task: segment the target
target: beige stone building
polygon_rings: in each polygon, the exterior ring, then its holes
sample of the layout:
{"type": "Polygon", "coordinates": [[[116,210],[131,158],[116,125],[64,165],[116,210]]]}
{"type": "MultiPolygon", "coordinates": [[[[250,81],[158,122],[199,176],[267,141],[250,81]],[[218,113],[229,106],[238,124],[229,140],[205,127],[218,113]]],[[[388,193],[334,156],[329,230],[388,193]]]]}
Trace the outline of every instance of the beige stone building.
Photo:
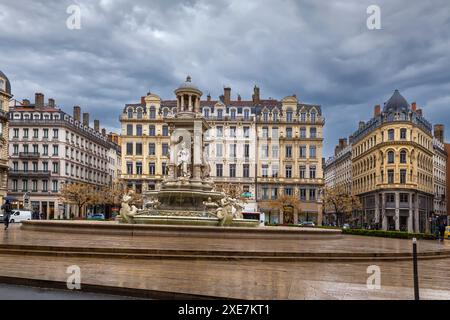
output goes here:
{"type": "Polygon", "coordinates": [[[447,167],[448,155],[444,143],[444,126],[440,124],[436,124],[434,127],[434,132],[433,147],[434,151],[433,162],[433,175],[434,203],[434,218],[439,223],[441,219],[447,222],[447,167]]]}
{"type": "Polygon", "coordinates": [[[377,225],[385,230],[399,230],[421,232],[430,231],[430,220],[433,209],[434,192],[433,187],[433,138],[432,125],[422,116],[422,110],[417,108],[415,103],[409,104],[397,89],[381,111],[381,106],[376,106],[373,118],[367,122],[361,122],[358,129],[352,136],[352,158],[353,194],[359,196],[363,204],[362,219],[364,224],[377,225]]]}
{"type": "MultiPolygon", "coordinates": [[[[301,103],[294,95],[280,100],[260,98],[260,91],[258,87],[254,88],[252,100],[244,100],[238,95],[234,101],[231,97],[231,88],[225,86],[223,95],[217,100],[213,100],[209,94],[203,101],[201,93],[189,77],[174,92],[183,92],[182,98],[177,94],[178,103],[196,106],[210,126],[206,137],[209,142],[207,149],[207,158],[211,170],[210,174],[216,184],[238,185],[248,198],[246,212],[264,211],[266,221],[281,223],[292,223],[305,220],[321,221],[321,213],[320,190],[323,186],[322,153],[323,140],[322,131],[324,123],[320,106],[301,103]],[[285,208],[284,213],[268,208],[268,203],[283,194],[295,195],[303,201],[302,213],[285,208]]],[[[156,188],[167,172],[169,145],[169,130],[164,119],[171,116],[176,112],[177,100],[162,100],[157,94],[149,93],[138,103],[126,105],[121,116],[122,178],[127,185],[139,192],[156,188]]]]}
{"type": "Polygon", "coordinates": [[[12,97],[11,90],[11,86],[9,80],[4,73],[0,71],[0,135],[1,133],[0,140],[0,203],[3,204],[3,199],[7,194],[8,164],[8,139],[9,131],[8,124],[9,126],[8,120],[9,102],[12,97]]]}

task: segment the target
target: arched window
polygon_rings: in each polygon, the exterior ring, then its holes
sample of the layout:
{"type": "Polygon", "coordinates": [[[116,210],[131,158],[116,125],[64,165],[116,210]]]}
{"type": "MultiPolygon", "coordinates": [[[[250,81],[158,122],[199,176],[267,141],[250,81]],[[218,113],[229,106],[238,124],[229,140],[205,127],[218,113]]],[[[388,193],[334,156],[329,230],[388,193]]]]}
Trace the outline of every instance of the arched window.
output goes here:
{"type": "Polygon", "coordinates": [[[389,141],[393,141],[395,138],[395,133],[394,129],[389,129],[388,132],[388,139],[389,141]]]}
{"type": "Polygon", "coordinates": [[[169,110],[166,108],[164,108],[163,111],[163,117],[167,117],[168,116],[169,110]]]}
{"type": "Polygon", "coordinates": [[[395,153],[393,151],[389,151],[387,155],[388,157],[388,163],[390,164],[394,163],[395,159],[395,153]]]}
{"type": "Polygon", "coordinates": [[[277,122],[278,120],[278,111],[274,111],[273,114],[273,122],[277,122]]]}
{"type": "Polygon", "coordinates": [[[231,120],[235,120],[236,118],[236,109],[231,109],[230,114],[231,120]]]}
{"type": "Polygon", "coordinates": [[[268,111],[264,111],[263,114],[263,121],[266,122],[269,120],[269,115],[268,111]]]}
{"type": "Polygon", "coordinates": [[[128,116],[128,118],[131,119],[133,118],[133,110],[134,109],[130,108],[127,110],[128,116]]]}
{"type": "Polygon", "coordinates": [[[249,109],[244,109],[244,120],[249,120],[250,116],[250,113],[249,109]]]}
{"type": "Polygon", "coordinates": [[[310,114],[310,120],[313,124],[314,123],[316,122],[316,112],[314,111],[313,110],[310,114]]]}
{"type": "Polygon", "coordinates": [[[400,163],[405,164],[407,163],[407,152],[404,150],[403,149],[400,153],[400,163]]]}

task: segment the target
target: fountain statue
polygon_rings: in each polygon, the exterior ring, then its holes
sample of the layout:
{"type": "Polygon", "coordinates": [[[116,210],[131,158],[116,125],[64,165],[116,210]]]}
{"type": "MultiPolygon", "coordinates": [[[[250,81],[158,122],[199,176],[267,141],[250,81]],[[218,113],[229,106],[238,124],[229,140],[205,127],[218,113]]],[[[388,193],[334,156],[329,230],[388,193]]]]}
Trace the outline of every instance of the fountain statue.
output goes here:
{"type": "Polygon", "coordinates": [[[214,184],[210,176],[210,166],[207,160],[205,149],[209,142],[205,138],[205,132],[209,129],[209,125],[201,114],[200,99],[202,92],[191,83],[190,76],[175,92],[177,99],[177,111],[174,116],[166,117],[165,121],[169,128],[170,137],[168,173],[155,190],[150,190],[143,193],[144,207],[141,211],[129,206],[129,199],[124,197],[119,221],[127,223],[180,224],[231,226],[257,226],[260,221],[243,219],[242,212],[244,206],[242,202],[214,189],[214,184]]]}

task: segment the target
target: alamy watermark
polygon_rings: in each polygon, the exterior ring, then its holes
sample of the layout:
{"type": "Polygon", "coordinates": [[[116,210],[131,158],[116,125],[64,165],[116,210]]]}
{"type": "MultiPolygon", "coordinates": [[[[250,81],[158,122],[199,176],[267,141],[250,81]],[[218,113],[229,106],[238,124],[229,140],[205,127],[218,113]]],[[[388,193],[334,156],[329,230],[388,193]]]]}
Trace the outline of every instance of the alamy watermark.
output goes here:
{"type": "Polygon", "coordinates": [[[369,290],[380,290],[381,288],[381,270],[379,266],[375,265],[371,265],[367,267],[366,273],[371,275],[368,278],[366,283],[369,290]]]}
{"type": "Polygon", "coordinates": [[[81,9],[79,5],[74,4],[67,7],[66,13],[70,15],[67,19],[66,21],[66,25],[69,30],[77,30],[81,29],[81,9]]]}
{"type": "Polygon", "coordinates": [[[367,28],[370,30],[380,30],[381,28],[381,10],[379,6],[377,5],[369,5],[371,6],[367,7],[366,13],[369,15],[366,21],[367,28]]]}
{"type": "Polygon", "coordinates": [[[81,290],[81,270],[79,266],[77,265],[72,265],[67,268],[66,273],[69,274],[69,275],[66,282],[68,290],[81,290]]]}

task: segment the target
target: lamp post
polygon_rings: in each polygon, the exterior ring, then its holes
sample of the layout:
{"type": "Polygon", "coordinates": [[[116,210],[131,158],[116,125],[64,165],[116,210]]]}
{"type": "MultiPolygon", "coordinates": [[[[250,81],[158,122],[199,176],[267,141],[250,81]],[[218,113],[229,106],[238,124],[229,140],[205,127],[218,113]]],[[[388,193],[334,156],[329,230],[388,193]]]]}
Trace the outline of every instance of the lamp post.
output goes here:
{"type": "Polygon", "coordinates": [[[413,271],[414,291],[414,299],[416,300],[420,300],[419,293],[419,285],[418,274],[417,255],[417,242],[416,238],[414,238],[412,239],[413,245],[413,271]]]}

